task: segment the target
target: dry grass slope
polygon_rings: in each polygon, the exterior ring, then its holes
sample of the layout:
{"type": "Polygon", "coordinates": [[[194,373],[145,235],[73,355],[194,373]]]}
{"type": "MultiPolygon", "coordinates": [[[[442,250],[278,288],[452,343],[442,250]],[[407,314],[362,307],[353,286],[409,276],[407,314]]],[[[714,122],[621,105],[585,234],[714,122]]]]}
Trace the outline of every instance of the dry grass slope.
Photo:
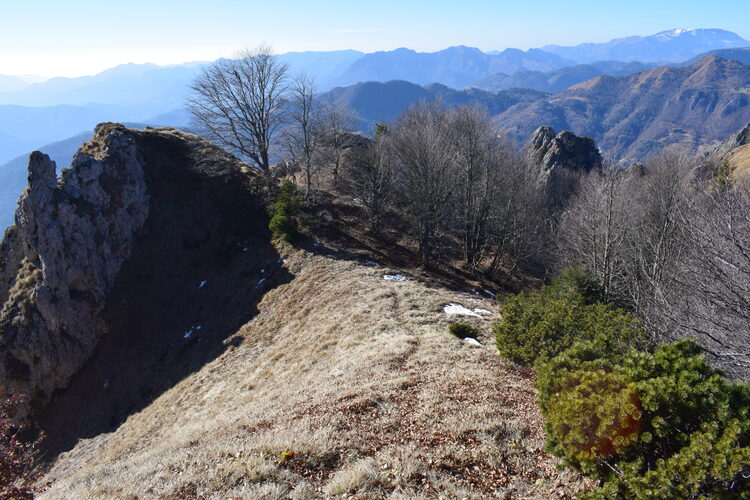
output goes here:
{"type": "Polygon", "coordinates": [[[493,309],[492,303],[418,281],[392,282],[382,279],[387,270],[294,250],[285,250],[285,265],[296,278],[266,294],[259,306],[259,314],[231,338],[224,354],[188,377],[130,418],[114,432],[83,441],[57,459],[44,480],[53,484],[41,498],[162,498],[206,498],[291,499],[345,497],[352,498],[536,498],[569,497],[586,487],[586,482],[572,472],[559,472],[555,460],[542,452],[543,434],[530,374],[499,358],[489,336],[489,319],[470,319],[484,330],[483,347],[474,347],[448,334],[443,305],[454,301],[471,308],[493,309]]]}
{"type": "Polygon", "coordinates": [[[738,148],[731,153],[728,158],[730,164],[734,169],[734,174],[737,179],[740,179],[750,185],[750,144],[738,148]]]}

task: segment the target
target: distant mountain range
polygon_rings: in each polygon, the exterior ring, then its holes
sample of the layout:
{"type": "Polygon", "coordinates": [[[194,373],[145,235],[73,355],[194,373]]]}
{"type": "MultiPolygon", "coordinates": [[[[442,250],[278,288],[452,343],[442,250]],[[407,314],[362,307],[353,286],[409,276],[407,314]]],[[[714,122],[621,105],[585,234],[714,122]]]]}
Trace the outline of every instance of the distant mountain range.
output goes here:
{"type": "Polygon", "coordinates": [[[543,46],[542,50],[555,54],[561,57],[583,63],[614,60],[665,63],[677,63],[712,50],[750,46],[750,42],[731,32],[719,29],[675,29],[648,36],[634,36],[615,39],[605,43],[586,43],[570,47],[551,45],[543,46]]]}
{"type": "Polygon", "coordinates": [[[367,81],[379,81],[402,80],[420,84],[438,83],[456,88],[465,87],[482,78],[495,73],[512,73],[525,70],[546,71],[576,64],[560,57],[540,50],[533,49],[525,52],[517,49],[508,49],[500,53],[488,54],[472,47],[458,46],[432,53],[421,53],[405,48],[365,55],[358,59],[340,76],[330,81],[335,85],[344,86],[367,81]]]}
{"type": "Polygon", "coordinates": [[[625,77],[600,76],[534,102],[515,105],[496,117],[497,123],[519,142],[525,141],[533,131],[542,124],[594,138],[602,150],[623,159],[641,159],[668,146],[677,145],[693,150],[723,140],[750,122],[750,66],[709,55],[691,66],[677,68],[664,66],[625,77]]]}
{"type": "Polygon", "coordinates": [[[28,82],[19,77],[3,75],[0,75],[0,92],[11,92],[20,90],[28,86],[29,84],[28,82]]]}
{"type": "Polygon", "coordinates": [[[534,102],[545,98],[550,94],[528,89],[515,89],[498,92],[490,92],[475,88],[460,90],[453,89],[441,84],[431,84],[424,86],[400,80],[387,82],[367,82],[334,89],[322,96],[326,99],[331,99],[345,103],[355,112],[359,119],[358,128],[363,131],[372,131],[376,122],[392,122],[407,108],[418,101],[439,99],[445,106],[478,105],[487,108],[489,115],[497,115],[518,104],[534,102]]]}
{"type": "Polygon", "coordinates": [[[685,65],[691,65],[698,61],[702,58],[708,56],[716,56],[725,59],[737,61],[746,64],[750,64],[750,47],[742,47],[744,48],[726,49],[719,49],[708,52],[692,58],[682,63],[685,65]]]}
{"type": "MultiPolygon", "coordinates": [[[[707,51],[748,62],[748,51],[736,49],[750,44],[734,33],[712,29],[673,30],[646,37],[631,37],[598,44],[584,44],[573,47],[546,46],[542,49],[493,51],[486,53],[472,47],[458,46],[431,53],[423,53],[404,48],[367,54],[352,50],[321,52],[291,52],[278,56],[295,73],[303,70],[315,78],[320,91],[371,81],[403,80],[422,85],[437,83],[455,88],[472,86],[490,91],[524,88],[554,93],[593,77],[605,74],[615,76],[625,75],[655,67],[655,61],[681,62],[707,51]]],[[[0,113],[0,164],[21,153],[90,128],[97,122],[112,120],[150,122],[156,117],[181,114],[190,83],[206,62],[194,62],[164,67],[148,64],[124,64],[92,76],[73,78],[54,78],[38,83],[36,78],[0,76],[0,104],[48,109],[3,109],[0,113]]]]}
{"type": "Polygon", "coordinates": [[[154,105],[147,102],[140,104],[97,104],[75,105],[33,106],[0,105],[0,165],[17,156],[49,143],[60,140],[93,128],[97,124],[104,121],[132,122],[151,123],[174,126],[183,126],[187,124],[188,117],[179,103],[165,109],[160,105],[154,105]]]}
{"type": "Polygon", "coordinates": [[[497,91],[515,88],[525,88],[554,93],[564,90],[573,85],[604,74],[615,76],[627,75],[653,68],[657,65],[634,62],[627,63],[623,62],[610,61],[581,65],[571,66],[545,72],[537,71],[522,71],[510,75],[502,73],[491,75],[476,82],[470,86],[490,91],[497,91]]]}
{"type": "Polygon", "coordinates": [[[188,63],[176,66],[160,66],[153,64],[128,64],[120,65],[95,75],[73,78],[52,78],[43,82],[25,86],[18,91],[0,93],[0,104],[10,104],[24,106],[84,105],[93,104],[129,105],[150,104],[153,115],[182,106],[187,91],[187,87],[201,67],[202,63],[188,63]]]}
{"type": "MultiPolygon", "coordinates": [[[[416,100],[439,97],[447,105],[466,103],[485,105],[519,141],[537,125],[545,124],[598,138],[605,149],[613,149],[616,134],[619,149],[637,157],[670,142],[693,144],[721,139],[723,133],[734,129],[743,115],[747,93],[719,75],[708,88],[708,77],[694,85],[722,110],[717,118],[713,112],[701,112],[701,97],[691,96],[682,83],[664,81],[660,88],[648,86],[637,92],[631,88],[641,78],[649,79],[659,62],[668,62],[676,67],[693,66],[705,54],[750,64],[750,43],[734,33],[713,29],[667,31],[650,36],[621,38],[604,43],[583,44],[573,47],[550,46],[524,51],[513,48],[485,53],[476,48],[460,46],[425,54],[405,48],[368,54],[352,50],[321,52],[292,52],[278,56],[295,73],[303,70],[315,78],[320,91],[350,103],[359,112],[361,129],[367,130],[377,121],[390,121],[416,100]],[[666,95],[676,103],[693,102],[690,112],[658,108],[659,100],[666,95]],[[674,114],[673,125],[666,125],[674,114]],[[720,117],[726,125],[715,123],[720,117]]],[[[0,76],[0,165],[47,144],[74,136],[105,120],[184,126],[190,121],[183,104],[189,85],[206,61],[178,65],[124,64],[92,76],[76,78],[51,78],[0,76]]],[[[691,71],[658,69],[678,81],[691,71]]],[[[716,62],[709,71],[722,71],[722,65],[716,62]]]]}

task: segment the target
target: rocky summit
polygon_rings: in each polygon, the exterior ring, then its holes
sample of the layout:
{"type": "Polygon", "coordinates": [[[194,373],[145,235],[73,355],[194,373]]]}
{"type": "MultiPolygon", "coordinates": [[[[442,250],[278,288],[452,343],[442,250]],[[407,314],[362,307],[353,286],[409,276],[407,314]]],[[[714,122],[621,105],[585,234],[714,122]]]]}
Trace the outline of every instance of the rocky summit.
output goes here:
{"type": "Polygon", "coordinates": [[[602,168],[602,157],[592,138],[580,137],[569,131],[563,131],[557,134],[550,126],[541,126],[532,135],[529,154],[534,163],[539,164],[544,172],[548,173],[559,168],[589,172],[595,168],[602,168]]]}
{"type": "Polygon", "coordinates": [[[92,352],[98,339],[107,330],[101,315],[107,295],[123,263],[130,254],[135,236],[148,217],[149,205],[142,160],[137,150],[135,138],[121,130],[101,127],[94,139],[104,145],[100,151],[80,152],[58,184],[55,163],[46,155],[36,152],[31,155],[29,165],[29,188],[22,198],[16,216],[16,226],[9,229],[3,246],[4,304],[0,321],[4,352],[0,360],[0,375],[39,399],[46,399],[55,388],[64,387],[71,376],[92,352]]]}
{"type": "Polygon", "coordinates": [[[537,165],[540,169],[540,179],[543,184],[548,207],[553,210],[559,209],[571,195],[574,191],[578,180],[581,175],[602,167],[602,156],[593,139],[586,137],[580,137],[569,131],[564,131],[557,133],[549,126],[541,126],[534,132],[527,150],[527,160],[533,165],[537,165]]]}
{"type": "MultiPolygon", "coordinates": [[[[32,406],[41,407],[49,401],[56,390],[65,388],[98,347],[103,336],[128,324],[120,318],[124,314],[145,319],[150,311],[136,307],[138,301],[126,294],[117,294],[118,280],[160,280],[133,261],[147,251],[155,264],[167,271],[171,266],[162,260],[175,258],[185,251],[214,243],[213,238],[231,237],[238,246],[238,231],[216,237],[211,226],[232,226],[229,208],[211,205],[233,203],[254,205],[245,185],[253,176],[242,172],[239,162],[195,136],[170,129],[132,130],[110,123],[98,126],[92,139],[75,155],[70,169],[64,169],[58,179],[55,164],[45,154],[34,152],[29,160],[29,187],[20,200],[14,224],[6,232],[0,252],[0,376],[9,387],[30,396],[32,406]],[[163,218],[178,206],[196,217],[183,224],[163,218]],[[122,271],[129,263],[130,277],[122,271]],[[122,302],[113,307],[113,296],[122,302]]],[[[159,283],[160,290],[174,290],[169,283],[159,283]]],[[[178,300],[179,294],[173,291],[170,300],[178,300]]]]}

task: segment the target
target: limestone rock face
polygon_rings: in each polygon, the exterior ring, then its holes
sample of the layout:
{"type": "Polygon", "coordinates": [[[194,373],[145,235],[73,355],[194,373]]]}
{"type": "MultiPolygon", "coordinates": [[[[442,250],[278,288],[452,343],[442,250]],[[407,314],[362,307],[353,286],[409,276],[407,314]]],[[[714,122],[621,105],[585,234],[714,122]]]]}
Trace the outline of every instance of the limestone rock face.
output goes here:
{"type": "Polygon", "coordinates": [[[734,137],[733,142],[733,146],[736,147],[744,146],[750,144],[750,124],[748,124],[734,137]]]}
{"type": "Polygon", "coordinates": [[[7,231],[0,253],[0,368],[0,378],[10,387],[26,394],[35,402],[47,400],[56,388],[65,387],[70,378],[93,351],[106,326],[101,316],[110,290],[121,267],[130,254],[136,236],[149,216],[149,197],[143,165],[133,134],[125,128],[106,124],[98,127],[92,141],[76,154],[70,168],[57,180],[55,163],[39,151],[32,154],[29,161],[29,188],[20,201],[16,216],[16,225],[7,231]]]}
{"type": "Polygon", "coordinates": [[[556,134],[552,127],[542,126],[537,129],[532,136],[529,154],[535,163],[539,164],[544,171],[549,172],[554,169],[561,168],[590,171],[595,168],[599,168],[603,165],[601,155],[592,138],[580,137],[567,130],[556,134]]]}
{"type": "Polygon", "coordinates": [[[549,209],[554,210],[561,208],[574,191],[580,175],[602,167],[602,157],[593,139],[586,137],[580,137],[568,131],[557,133],[549,126],[538,127],[532,136],[531,141],[527,154],[529,162],[540,169],[540,179],[544,185],[546,202],[549,209]]]}

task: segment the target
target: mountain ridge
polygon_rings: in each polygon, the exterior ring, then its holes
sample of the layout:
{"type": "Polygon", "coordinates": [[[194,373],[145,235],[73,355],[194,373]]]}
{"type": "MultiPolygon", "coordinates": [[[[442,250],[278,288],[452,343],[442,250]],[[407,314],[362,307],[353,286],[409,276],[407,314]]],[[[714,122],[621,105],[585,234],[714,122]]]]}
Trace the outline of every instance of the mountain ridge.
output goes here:
{"type": "Polygon", "coordinates": [[[534,103],[516,105],[497,117],[498,124],[518,141],[524,140],[540,125],[549,125],[556,129],[570,130],[577,134],[595,138],[602,150],[622,158],[641,159],[667,146],[679,145],[693,151],[724,140],[750,120],[750,66],[708,55],[692,66],[677,68],[664,66],[625,77],[599,76],[534,103]]]}
{"type": "Polygon", "coordinates": [[[358,489],[379,498],[397,490],[409,499],[438,493],[447,497],[490,495],[502,488],[516,496],[570,496],[592,487],[580,474],[558,468],[558,460],[542,452],[544,434],[531,372],[497,356],[488,331],[496,315],[494,299],[459,294],[458,289],[421,270],[390,268],[386,257],[349,239],[302,241],[297,249],[271,238],[265,206],[252,169],[198,137],[172,129],[131,130],[117,124],[101,124],[59,180],[50,159],[38,152],[30,160],[31,185],[21,204],[25,217],[8,231],[0,247],[0,334],[0,372],[5,385],[34,394],[33,413],[48,436],[43,444],[46,488],[39,498],[207,496],[211,498],[332,497],[358,489]],[[449,334],[445,305],[459,302],[482,312],[466,319],[483,329],[476,346],[449,334]],[[403,281],[387,281],[382,273],[403,273],[403,281]]]}
{"type": "Polygon", "coordinates": [[[750,46],[750,41],[745,40],[735,33],[719,29],[673,29],[646,36],[632,36],[614,39],[601,43],[586,43],[573,46],[547,45],[541,49],[582,63],[606,60],[635,61],[663,63],[674,62],[680,62],[710,50],[750,46]]]}

